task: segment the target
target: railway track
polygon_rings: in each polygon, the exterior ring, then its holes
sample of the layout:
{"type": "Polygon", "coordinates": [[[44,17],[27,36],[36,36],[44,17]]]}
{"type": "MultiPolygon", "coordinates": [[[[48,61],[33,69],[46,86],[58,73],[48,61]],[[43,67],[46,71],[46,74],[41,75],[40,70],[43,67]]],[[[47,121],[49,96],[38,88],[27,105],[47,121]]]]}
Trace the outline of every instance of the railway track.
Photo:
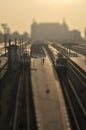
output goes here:
{"type": "Polygon", "coordinates": [[[27,111],[26,107],[27,109],[26,104],[26,86],[27,88],[26,84],[27,80],[26,82],[26,76],[24,72],[23,71],[19,80],[18,92],[17,93],[16,104],[15,113],[13,126],[13,130],[25,129],[23,128],[27,129],[27,111]]]}
{"type": "Polygon", "coordinates": [[[80,100],[80,99],[77,95],[77,91],[75,91],[75,87],[73,83],[72,85],[70,78],[66,75],[65,74],[63,71],[60,73],[58,73],[62,88],[64,95],[66,101],[69,114],[70,118],[71,125],[73,130],[86,130],[86,116],[84,115],[81,107],[82,103],[80,100]]]}
{"type": "Polygon", "coordinates": [[[34,108],[33,100],[32,96],[32,92],[30,80],[30,71],[28,66],[27,68],[27,66],[23,64],[23,69],[20,76],[18,88],[17,92],[16,101],[14,116],[13,121],[13,130],[37,130],[36,123],[34,108]],[[34,124],[34,126],[31,125],[34,124]]]}
{"type": "Polygon", "coordinates": [[[86,116],[86,103],[85,99],[86,95],[86,74],[83,74],[77,67],[72,64],[69,64],[67,74],[68,79],[70,80],[71,84],[73,84],[74,87],[73,90],[76,94],[76,97],[78,101],[79,101],[81,105],[80,106],[84,115],[86,116]]]}
{"type": "Polygon", "coordinates": [[[59,75],[60,76],[60,80],[62,85],[62,88],[65,94],[66,99],[68,104],[69,110],[70,108],[70,113],[73,113],[69,115],[73,116],[72,117],[71,120],[72,118],[71,123],[72,121],[73,130],[75,129],[80,130],[86,130],[86,103],[85,99],[86,95],[86,74],[81,71],[81,69],[79,69],[76,65],[71,62],[68,61],[67,70],[66,75],[63,75],[65,74],[61,72],[59,75]],[[74,120],[74,124],[73,122],[74,120]]]}
{"type": "MultiPolygon", "coordinates": [[[[86,130],[86,99],[85,101],[86,95],[86,73],[81,70],[81,68],[80,68],[70,60],[68,58],[67,67],[67,71],[62,70],[58,71],[57,72],[58,75],[61,83],[62,88],[64,95],[65,100],[67,105],[68,110],[71,124],[73,130],[86,130]]],[[[51,57],[52,58],[53,58],[53,54],[49,51],[48,51],[51,57]]],[[[60,48],[59,49],[60,51],[60,48]]]]}

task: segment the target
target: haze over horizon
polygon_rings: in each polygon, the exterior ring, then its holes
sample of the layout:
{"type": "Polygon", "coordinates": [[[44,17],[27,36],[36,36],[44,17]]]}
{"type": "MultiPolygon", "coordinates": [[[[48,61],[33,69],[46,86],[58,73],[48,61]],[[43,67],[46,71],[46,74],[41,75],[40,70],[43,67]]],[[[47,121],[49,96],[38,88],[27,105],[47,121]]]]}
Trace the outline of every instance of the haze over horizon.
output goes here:
{"type": "MultiPolygon", "coordinates": [[[[20,32],[18,33],[22,33],[26,31],[30,33],[30,27],[32,23],[34,17],[37,22],[37,23],[44,22],[53,22],[62,23],[62,20],[64,17],[67,24],[68,25],[70,30],[72,29],[76,29],[80,31],[83,36],[84,34],[84,30],[86,26],[86,0],[48,0],[44,1],[40,0],[5,0],[0,0],[0,24],[5,23],[7,23],[8,27],[10,28],[11,32],[16,31],[16,30],[20,32]]],[[[0,31],[3,31],[1,25],[0,27],[0,31]]]]}

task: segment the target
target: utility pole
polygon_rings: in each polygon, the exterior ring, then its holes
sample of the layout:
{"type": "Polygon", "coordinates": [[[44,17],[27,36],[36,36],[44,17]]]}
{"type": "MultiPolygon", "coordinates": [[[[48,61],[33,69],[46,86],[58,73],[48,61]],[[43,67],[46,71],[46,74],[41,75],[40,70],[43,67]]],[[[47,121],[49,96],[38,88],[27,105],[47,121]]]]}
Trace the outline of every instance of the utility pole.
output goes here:
{"type": "Polygon", "coordinates": [[[4,45],[5,49],[5,56],[6,54],[6,41],[7,43],[6,38],[7,28],[7,24],[1,24],[2,27],[4,31],[4,39],[5,47],[4,45]]]}

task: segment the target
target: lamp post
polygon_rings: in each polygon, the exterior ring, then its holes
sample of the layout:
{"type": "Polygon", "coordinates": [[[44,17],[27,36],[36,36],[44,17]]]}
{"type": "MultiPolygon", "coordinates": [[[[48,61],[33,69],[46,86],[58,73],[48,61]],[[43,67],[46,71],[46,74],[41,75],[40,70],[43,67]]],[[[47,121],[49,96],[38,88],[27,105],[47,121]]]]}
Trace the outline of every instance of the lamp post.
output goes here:
{"type": "Polygon", "coordinates": [[[2,27],[4,31],[4,39],[5,47],[4,45],[5,49],[5,56],[6,54],[6,41],[7,43],[6,38],[7,28],[7,24],[1,24],[2,27]]]}

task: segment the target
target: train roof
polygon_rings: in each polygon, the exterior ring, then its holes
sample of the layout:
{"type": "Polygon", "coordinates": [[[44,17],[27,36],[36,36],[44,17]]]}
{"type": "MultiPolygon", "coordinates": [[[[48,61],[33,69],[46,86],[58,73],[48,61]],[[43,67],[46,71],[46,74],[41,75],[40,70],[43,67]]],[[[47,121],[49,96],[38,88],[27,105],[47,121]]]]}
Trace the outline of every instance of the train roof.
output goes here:
{"type": "Polygon", "coordinates": [[[19,45],[18,45],[12,44],[14,45],[7,46],[7,49],[19,48],[19,45]]]}

